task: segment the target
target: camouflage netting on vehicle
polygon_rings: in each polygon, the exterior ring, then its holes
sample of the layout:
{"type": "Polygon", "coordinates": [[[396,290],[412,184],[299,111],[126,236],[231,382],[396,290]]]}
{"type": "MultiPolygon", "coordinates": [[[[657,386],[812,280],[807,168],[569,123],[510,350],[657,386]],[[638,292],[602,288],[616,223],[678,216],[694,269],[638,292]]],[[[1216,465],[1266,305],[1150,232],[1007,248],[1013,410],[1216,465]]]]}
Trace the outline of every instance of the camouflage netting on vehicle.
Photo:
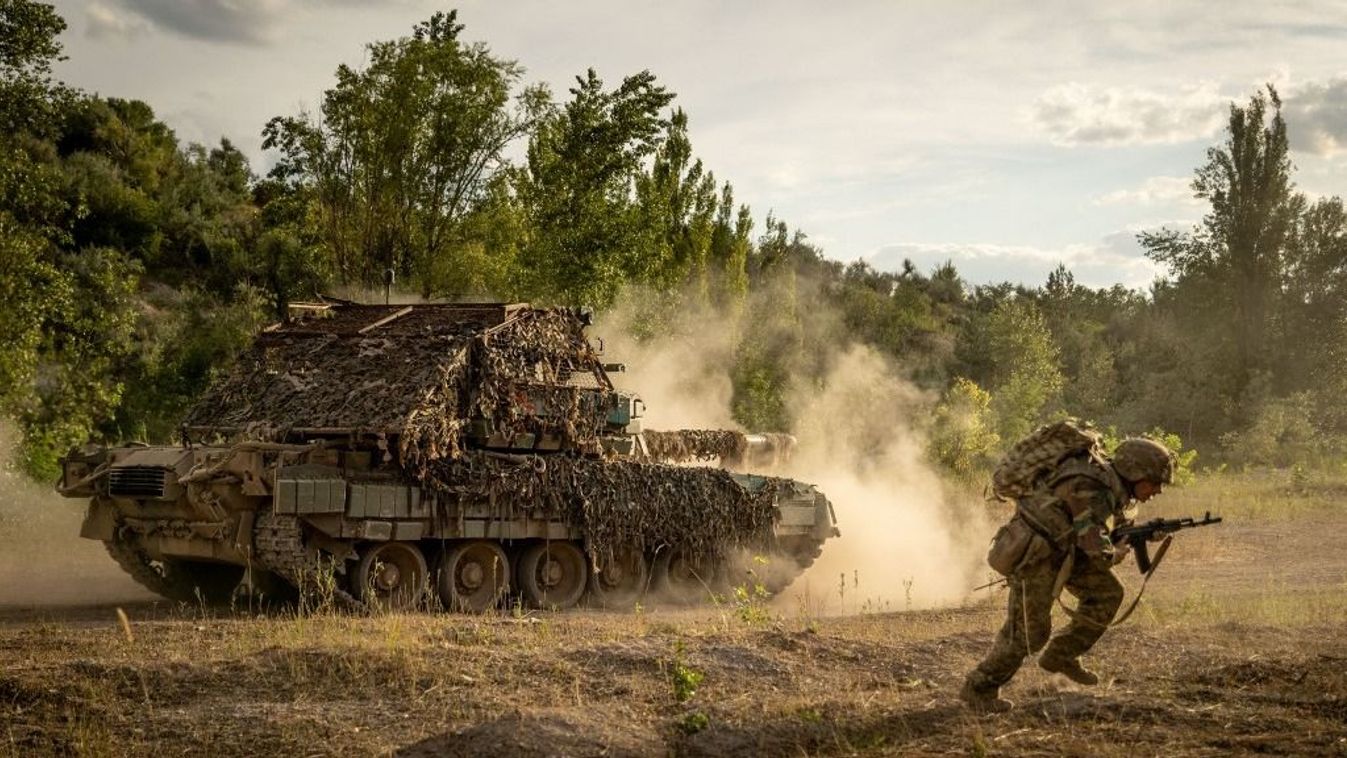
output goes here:
{"type": "Polygon", "coordinates": [[[594,440],[603,426],[605,394],[611,389],[574,313],[566,310],[494,305],[477,306],[428,304],[409,306],[341,305],[321,308],[263,331],[230,374],[214,384],[187,415],[187,428],[247,439],[284,439],[295,429],[311,433],[370,433],[397,436],[400,460],[410,475],[422,477],[426,463],[463,454],[465,426],[473,416],[486,420],[488,429],[507,437],[523,433],[554,434],[573,446],[594,440]]]}
{"type": "Polygon", "coordinates": [[[621,460],[611,461],[567,457],[507,456],[473,452],[453,461],[439,461],[429,466],[426,484],[446,497],[488,498],[501,509],[500,517],[559,518],[580,525],[595,556],[630,547],[648,552],[663,547],[679,547],[695,555],[719,555],[734,547],[769,552],[775,547],[774,526],[776,495],[788,481],[762,476],[762,486],[752,490],[740,485],[728,472],[717,469],[695,468],[621,460]]]}
{"type": "MultiPolygon", "coordinates": [[[[527,310],[500,326],[484,331],[474,342],[473,366],[476,371],[468,396],[464,415],[488,420],[492,433],[507,439],[523,434],[558,436],[566,448],[582,448],[591,444],[597,453],[597,441],[606,420],[608,396],[612,389],[596,354],[583,334],[581,322],[567,310],[527,310]]],[[[443,456],[431,455],[424,435],[404,435],[401,447],[403,466],[418,478],[424,477],[426,464],[443,456]]]]}
{"type": "Polygon", "coordinates": [[[737,461],[742,459],[747,447],[747,442],[743,433],[727,430],[678,430],[674,431],[647,431],[643,434],[651,459],[671,463],[684,463],[696,461],[709,461],[717,459],[724,461],[737,461]]]}

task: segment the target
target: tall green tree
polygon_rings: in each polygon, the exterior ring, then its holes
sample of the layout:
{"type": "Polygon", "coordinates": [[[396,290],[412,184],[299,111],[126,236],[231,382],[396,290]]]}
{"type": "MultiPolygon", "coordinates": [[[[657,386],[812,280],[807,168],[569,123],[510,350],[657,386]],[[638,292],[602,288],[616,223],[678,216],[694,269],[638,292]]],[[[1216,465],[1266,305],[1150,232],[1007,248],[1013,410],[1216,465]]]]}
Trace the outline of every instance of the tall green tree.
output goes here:
{"type": "Polygon", "coordinates": [[[732,188],[728,181],[722,187],[710,244],[710,277],[711,299],[714,306],[736,314],[741,308],[748,291],[748,276],[747,267],[752,243],[751,238],[753,223],[751,212],[747,205],[736,205],[732,188]]]}
{"type": "Polygon", "coordinates": [[[264,129],[264,147],[281,152],[271,176],[304,191],[313,206],[312,222],[341,282],[376,284],[388,268],[402,276],[413,275],[424,295],[436,294],[441,260],[465,246],[464,218],[486,197],[493,173],[502,167],[505,145],[525,133],[545,99],[541,88],[528,88],[512,101],[512,90],[523,71],[515,62],[493,56],[483,43],[464,43],[454,10],[416,25],[411,36],[368,45],[368,66],[359,70],[343,65],[338,68],[336,85],[325,92],[318,119],[307,114],[273,118],[264,129]]]}
{"type": "Polygon", "coordinates": [[[1167,266],[1179,289],[1190,291],[1192,302],[1201,301],[1204,317],[1221,321],[1218,330],[1228,336],[1229,355],[1222,356],[1220,370],[1232,374],[1234,395],[1226,401],[1237,422],[1248,419],[1238,409],[1253,406],[1258,388],[1264,385],[1277,360],[1277,306],[1288,239],[1304,206],[1303,197],[1294,191],[1286,130],[1277,93],[1270,85],[1265,93],[1255,94],[1246,106],[1231,105],[1226,142],[1208,150],[1206,163],[1198,168],[1192,185],[1195,195],[1211,204],[1200,225],[1190,232],[1166,231],[1142,234],[1139,238],[1149,257],[1167,266]]]}
{"type": "Polygon", "coordinates": [[[663,141],[654,152],[648,172],[636,175],[635,198],[641,223],[649,235],[648,241],[625,269],[639,281],[665,291],[686,287],[697,302],[704,305],[709,297],[708,261],[714,230],[718,200],[714,177],[693,154],[686,113],[677,108],[672,115],[663,141]]]}
{"type": "Polygon", "coordinates": [[[603,307],[612,303],[625,282],[648,275],[648,236],[633,191],[645,161],[658,149],[671,122],[661,114],[674,97],[646,71],[627,77],[615,88],[609,91],[592,68],[571,89],[571,100],[539,120],[529,143],[527,165],[517,176],[516,191],[527,219],[527,242],[520,258],[523,290],[532,296],[555,302],[603,307]]]}
{"type": "Polygon", "coordinates": [[[1063,265],[1059,265],[1049,276],[1037,299],[1040,309],[1060,351],[1062,372],[1064,377],[1062,403],[1073,415],[1101,422],[1109,420],[1117,392],[1117,373],[1113,346],[1108,343],[1108,321],[1122,304],[1107,301],[1107,291],[1099,293],[1077,284],[1073,274],[1063,265]]]}
{"type": "Polygon", "coordinates": [[[71,93],[65,86],[52,78],[52,65],[63,58],[59,36],[66,28],[66,23],[50,4],[23,0],[0,0],[0,134],[10,137],[21,134],[46,136],[52,128],[63,102],[71,93]]]}
{"type": "Polygon", "coordinates": [[[1333,197],[1317,200],[1299,217],[1287,252],[1284,276],[1281,320],[1284,326],[1284,359],[1279,365],[1279,389],[1283,394],[1298,391],[1309,392],[1316,405],[1316,416],[1332,434],[1347,437],[1347,406],[1341,400],[1347,390],[1347,212],[1341,199],[1333,197]]]}

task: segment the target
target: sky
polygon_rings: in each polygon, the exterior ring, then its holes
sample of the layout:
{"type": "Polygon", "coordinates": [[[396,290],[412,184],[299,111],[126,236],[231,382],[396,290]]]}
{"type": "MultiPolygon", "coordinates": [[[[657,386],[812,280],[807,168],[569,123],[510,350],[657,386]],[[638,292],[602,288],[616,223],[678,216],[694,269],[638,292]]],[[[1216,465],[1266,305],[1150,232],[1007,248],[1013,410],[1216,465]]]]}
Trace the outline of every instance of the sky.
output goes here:
{"type": "Polygon", "coordinates": [[[464,36],[525,67],[524,82],[545,82],[562,98],[577,75],[592,67],[610,87],[639,70],[651,70],[687,113],[694,152],[763,221],[769,212],[801,231],[831,259],[867,261],[880,270],[898,270],[908,258],[925,272],[948,260],[972,283],[1011,281],[1038,286],[1060,262],[1086,285],[1146,287],[1162,272],[1143,257],[1135,234],[1165,226],[1187,229],[1200,220],[1205,206],[1190,191],[1192,173],[1221,140],[1230,109],[1271,83],[1282,96],[1299,189],[1311,197],[1347,196],[1347,2],[1051,2],[936,0],[804,2],[797,0],[469,0],[452,5],[418,0],[55,0],[70,27],[62,37],[68,59],[56,71],[68,84],[105,95],[143,99],[186,141],[214,144],[226,136],[248,155],[259,174],[275,159],[262,152],[260,130],[269,117],[315,110],[339,63],[361,66],[367,42],[399,38],[436,11],[457,8],[464,36]]]}

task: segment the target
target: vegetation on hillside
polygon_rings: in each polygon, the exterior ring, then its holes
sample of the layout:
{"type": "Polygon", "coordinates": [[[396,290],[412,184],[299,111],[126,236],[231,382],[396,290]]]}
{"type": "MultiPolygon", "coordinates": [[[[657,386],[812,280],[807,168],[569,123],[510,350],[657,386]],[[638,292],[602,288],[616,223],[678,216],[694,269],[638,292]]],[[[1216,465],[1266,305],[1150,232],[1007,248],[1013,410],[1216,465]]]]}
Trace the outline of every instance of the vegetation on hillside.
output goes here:
{"type": "Polygon", "coordinates": [[[1196,170],[1192,190],[1210,206],[1197,228],[1143,233],[1139,242],[1169,272],[1147,291],[1080,286],[1063,266],[1041,286],[967,286],[953,265],[891,272],[831,260],[801,232],[769,214],[758,227],[753,211],[692,150],[688,115],[650,71],[609,82],[586,70],[564,96],[526,81],[523,67],[465,39],[454,12],[436,14],[399,40],[371,43],[363,69],[340,66],[316,113],[280,114],[259,128],[279,159],[265,177],[225,138],[215,147],[182,144],[145,103],[82,93],[52,79],[64,22],[49,5],[28,0],[0,1],[0,407],[23,430],[22,463],[33,475],[51,479],[62,452],[91,439],[167,440],[183,411],[263,323],[285,312],[286,303],[337,287],[382,289],[389,271],[401,290],[426,298],[494,298],[597,307],[631,303],[635,336],[651,341],[694,331],[708,312],[732,329],[733,412],[744,426],[768,432],[792,429],[791,386],[821,382],[836,347],[859,342],[892,359],[894,370],[937,397],[929,425],[933,458],[968,475],[1043,419],[1069,413],[1124,432],[1170,431],[1211,461],[1283,465],[1342,456],[1347,427],[1347,214],[1339,197],[1310,200],[1295,190],[1280,101],[1271,88],[1231,107],[1226,137],[1196,170]]]}

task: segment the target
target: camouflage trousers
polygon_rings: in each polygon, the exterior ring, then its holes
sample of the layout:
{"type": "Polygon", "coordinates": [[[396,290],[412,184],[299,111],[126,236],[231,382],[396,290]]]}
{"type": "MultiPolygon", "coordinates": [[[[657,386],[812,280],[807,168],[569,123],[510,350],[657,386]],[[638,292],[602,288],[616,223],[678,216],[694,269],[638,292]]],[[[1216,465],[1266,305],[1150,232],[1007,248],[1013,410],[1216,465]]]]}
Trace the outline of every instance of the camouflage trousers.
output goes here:
{"type": "Polygon", "coordinates": [[[1123,598],[1123,588],[1107,561],[1089,560],[1078,552],[1071,572],[1065,583],[1065,589],[1080,600],[1076,617],[1049,642],[1054,587],[1064,559],[1048,559],[1024,568],[1009,579],[1009,597],[1007,618],[997,635],[989,655],[968,675],[968,681],[975,689],[991,693],[1009,682],[1027,656],[1042,650],[1042,657],[1057,660],[1072,660],[1088,651],[1100,637],[1116,613],[1123,598]]]}

